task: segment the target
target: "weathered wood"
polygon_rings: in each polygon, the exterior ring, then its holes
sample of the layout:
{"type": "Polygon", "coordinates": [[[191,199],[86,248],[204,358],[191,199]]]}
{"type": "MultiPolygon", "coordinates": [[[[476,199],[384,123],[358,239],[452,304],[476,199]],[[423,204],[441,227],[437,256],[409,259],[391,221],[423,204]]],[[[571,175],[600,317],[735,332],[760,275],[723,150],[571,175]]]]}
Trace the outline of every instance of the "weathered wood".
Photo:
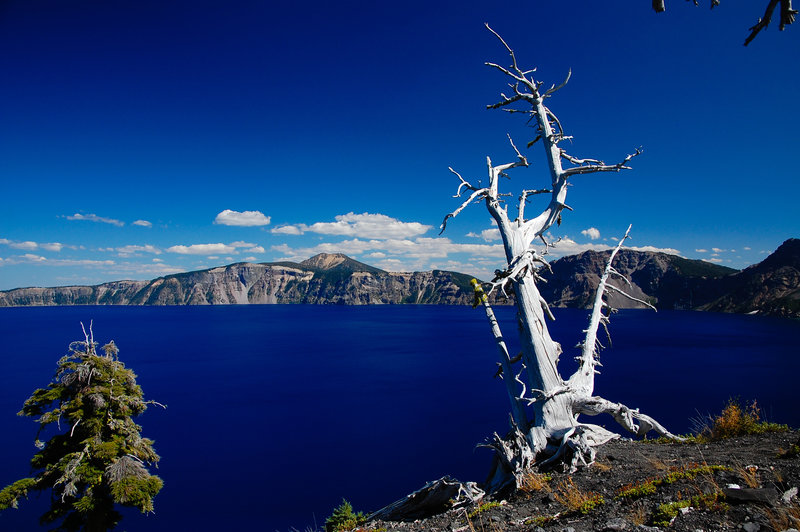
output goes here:
{"type": "Polygon", "coordinates": [[[447,222],[476,200],[483,200],[499,230],[508,266],[486,285],[492,290],[512,285],[518,312],[521,350],[520,371],[514,369],[494,315],[486,299],[481,298],[500,351],[500,360],[512,409],[511,430],[503,439],[496,435],[486,446],[496,450],[496,460],[486,487],[491,491],[520,480],[525,471],[536,464],[546,465],[562,462],[573,468],[594,463],[594,447],[618,436],[598,426],[579,422],[578,415],[610,414],[626,429],[640,435],[651,429],[668,436],[673,436],[652,418],[624,405],[593,396],[598,347],[597,332],[600,325],[607,326],[609,316],[602,311],[608,307],[604,299],[608,291],[621,291],[607,282],[611,276],[618,275],[611,263],[628,234],[619,242],[603,272],[579,359],[579,367],[567,381],[558,373],[558,360],[562,350],[560,344],[551,338],[546,320],[553,317],[536,284],[536,264],[547,262],[532,246],[537,239],[545,243],[544,255],[550,246],[544,235],[555,224],[560,224],[566,200],[570,176],[628,169],[627,163],[642,152],[638,149],[618,163],[610,165],[596,159],[573,157],[558,145],[567,138],[560,121],[544,102],[567,83],[540,92],[541,83],[531,75],[534,70],[523,71],[518,65],[514,52],[500,36],[490,28],[509,53],[512,65],[508,67],[486,63],[511,79],[512,96],[501,95],[501,101],[486,107],[496,109],[521,104],[523,109],[513,108],[514,112],[528,113],[537,126],[537,137],[531,144],[540,142],[545,152],[551,182],[549,189],[524,190],[520,199],[517,217],[512,220],[499,192],[499,178],[511,170],[528,166],[528,162],[508,137],[518,160],[495,166],[487,156],[488,186],[476,187],[451,168],[460,181],[456,197],[468,191],[469,197],[454,211],[446,216],[442,224],[443,232],[447,222]],[[524,218],[526,199],[530,193],[550,193],[548,205],[536,216],[530,219],[524,218]]]}
{"type": "Polygon", "coordinates": [[[487,297],[479,283],[476,279],[472,279],[471,283],[474,289],[476,301],[475,307],[479,303],[483,305],[494,337],[498,348],[498,353],[500,361],[501,376],[504,380],[512,410],[513,422],[518,426],[528,427],[528,423],[524,408],[522,401],[522,396],[524,396],[524,382],[519,381],[512,368],[510,356],[498,323],[487,297]],[[523,386],[523,390],[520,394],[517,383],[523,386]]]}
{"type": "Polygon", "coordinates": [[[431,481],[418,490],[368,516],[369,521],[377,520],[394,521],[411,521],[431,516],[447,510],[478,503],[486,493],[473,482],[462,483],[449,477],[444,477],[435,481],[431,481]]]}

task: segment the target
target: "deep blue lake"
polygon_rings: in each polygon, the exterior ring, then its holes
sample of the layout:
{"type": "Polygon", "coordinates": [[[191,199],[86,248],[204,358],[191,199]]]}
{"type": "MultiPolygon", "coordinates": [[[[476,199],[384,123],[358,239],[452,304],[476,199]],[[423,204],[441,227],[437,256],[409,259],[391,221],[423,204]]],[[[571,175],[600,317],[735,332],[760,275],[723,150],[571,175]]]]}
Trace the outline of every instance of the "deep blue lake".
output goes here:
{"type": "MultiPolygon", "coordinates": [[[[0,427],[0,487],[28,474],[37,424],[15,415],[34,388],[46,386],[71,341],[83,339],[79,323],[94,320],[95,339],[102,344],[113,339],[120,349],[120,357],[137,375],[146,397],[168,405],[166,411],[152,406],[138,421],[162,458],[158,472],[166,485],[155,501],[155,516],[128,512],[117,530],[140,531],[205,530],[285,530],[320,525],[345,496],[358,510],[373,511],[448,473],[462,480],[484,480],[491,452],[474,447],[495,431],[505,433],[509,409],[502,382],[494,379],[496,351],[483,311],[464,307],[428,306],[378,306],[360,307],[279,305],[269,306],[167,307],[64,307],[0,308],[0,427]]],[[[595,393],[649,413],[674,432],[687,432],[691,419],[700,413],[719,412],[730,396],[757,400],[768,420],[800,426],[796,395],[800,355],[796,347],[800,322],[760,317],[689,312],[622,311],[611,320],[612,347],[603,351],[595,393]]],[[[562,375],[567,377],[588,312],[558,309],[550,334],[564,346],[562,375]]],[[[1,530],[39,530],[38,517],[48,505],[48,494],[34,495],[18,509],[0,513],[1,530]]],[[[509,341],[516,329],[512,307],[495,309],[509,341]]],[[[612,418],[593,420],[617,431],[612,418]]]]}

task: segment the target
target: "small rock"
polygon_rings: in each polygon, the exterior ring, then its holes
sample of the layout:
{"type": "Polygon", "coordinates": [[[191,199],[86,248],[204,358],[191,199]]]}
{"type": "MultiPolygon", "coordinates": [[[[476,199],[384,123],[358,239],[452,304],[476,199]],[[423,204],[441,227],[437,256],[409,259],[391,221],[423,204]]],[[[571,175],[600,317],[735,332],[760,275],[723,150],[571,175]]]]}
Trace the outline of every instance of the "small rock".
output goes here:
{"type": "Polygon", "coordinates": [[[637,531],[635,532],[662,532],[662,530],[656,527],[651,527],[643,524],[638,526],[635,530],[637,531]]]}
{"type": "Polygon", "coordinates": [[[752,522],[745,522],[742,527],[745,532],[758,532],[761,528],[759,524],[752,522]]]}
{"type": "Polygon", "coordinates": [[[622,531],[627,530],[629,526],[628,522],[621,518],[613,518],[606,522],[605,525],[604,531],[622,531]]]}
{"type": "Polygon", "coordinates": [[[731,489],[741,489],[741,486],[738,484],[732,483],[726,485],[726,488],[731,489]]]}
{"type": "Polygon", "coordinates": [[[500,522],[501,520],[502,519],[498,516],[492,516],[491,519],[494,522],[500,522]]]}
{"type": "Polygon", "coordinates": [[[773,495],[777,495],[766,489],[750,488],[733,489],[725,488],[722,490],[727,501],[734,504],[739,503],[758,503],[771,505],[773,500],[773,495]]]}
{"type": "Polygon", "coordinates": [[[798,487],[794,487],[784,492],[781,498],[782,502],[786,504],[789,504],[793,498],[797,497],[798,493],[798,487]]]}
{"type": "Polygon", "coordinates": [[[575,529],[572,527],[567,527],[561,530],[563,531],[560,532],[575,532],[575,529]]]}

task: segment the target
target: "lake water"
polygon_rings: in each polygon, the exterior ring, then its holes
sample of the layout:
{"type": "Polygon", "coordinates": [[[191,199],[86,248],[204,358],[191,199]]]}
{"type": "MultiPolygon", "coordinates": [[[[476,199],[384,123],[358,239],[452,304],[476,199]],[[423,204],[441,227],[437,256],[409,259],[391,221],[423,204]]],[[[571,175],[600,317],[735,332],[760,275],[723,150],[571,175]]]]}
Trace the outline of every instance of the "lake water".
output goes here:
{"type": "MultiPolygon", "coordinates": [[[[508,406],[502,381],[494,379],[496,351],[483,311],[464,307],[422,306],[379,306],[361,307],[280,305],[273,306],[0,308],[0,424],[3,428],[0,443],[0,487],[28,474],[37,424],[15,415],[34,388],[46,386],[70,341],[83,339],[79,323],[94,320],[95,337],[101,344],[113,339],[120,348],[120,358],[136,372],[146,397],[168,405],[166,411],[152,406],[138,421],[162,458],[158,472],[166,485],[155,501],[156,514],[145,517],[128,511],[117,530],[140,531],[205,530],[286,530],[322,524],[344,496],[359,510],[371,511],[400,498],[429,481],[448,474],[463,480],[484,480],[491,452],[474,447],[495,431],[506,432],[508,406]]],[[[719,412],[728,398],[756,399],[770,420],[799,426],[800,414],[795,397],[800,358],[795,342],[800,335],[800,322],[759,317],[688,312],[621,311],[611,322],[613,347],[604,350],[595,393],[649,413],[675,432],[685,432],[696,413],[719,412]]],[[[558,310],[550,332],[565,348],[562,374],[566,376],[587,318],[586,310],[558,310]]],[[[34,495],[19,508],[0,513],[1,530],[39,530],[38,517],[48,505],[48,494],[34,495]]],[[[496,308],[508,338],[515,332],[513,308],[496,308]]],[[[593,419],[617,431],[613,419],[593,419]]]]}

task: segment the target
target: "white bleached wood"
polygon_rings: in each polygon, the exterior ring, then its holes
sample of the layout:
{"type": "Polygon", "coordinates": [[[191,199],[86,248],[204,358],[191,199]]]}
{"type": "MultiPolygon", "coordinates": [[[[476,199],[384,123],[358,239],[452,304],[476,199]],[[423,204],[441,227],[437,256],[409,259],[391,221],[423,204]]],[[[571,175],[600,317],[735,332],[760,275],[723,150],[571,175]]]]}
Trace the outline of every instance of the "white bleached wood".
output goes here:
{"type": "Polygon", "coordinates": [[[527,426],[528,423],[521,397],[524,393],[524,382],[520,381],[513,377],[514,373],[511,366],[511,358],[504,340],[497,320],[486,295],[476,279],[472,279],[471,283],[474,289],[475,295],[475,307],[479,303],[483,305],[494,337],[498,348],[498,352],[503,379],[505,383],[512,410],[513,422],[519,426],[527,426]],[[523,386],[523,391],[520,393],[517,387],[517,382],[523,386]]]}
{"type": "MultiPolygon", "coordinates": [[[[498,272],[488,286],[490,291],[500,288],[504,293],[508,285],[512,286],[517,306],[521,348],[519,372],[514,370],[504,343],[500,345],[501,365],[512,407],[511,430],[504,439],[497,435],[486,445],[496,451],[494,468],[488,483],[489,491],[499,488],[519,478],[532,465],[565,462],[571,469],[594,461],[594,447],[618,436],[598,426],[578,422],[578,415],[611,414],[624,428],[638,434],[653,429],[666,436],[673,436],[651,418],[623,405],[593,396],[594,378],[597,364],[597,329],[608,324],[608,316],[603,313],[605,293],[620,290],[607,283],[610,276],[619,275],[612,267],[612,262],[628,233],[613,252],[603,273],[576,372],[566,381],[560,376],[557,366],[562,347],[550,337],[545,318],[554,318],[538,290],[536,265],[547,263],[531,246],[534,240],[541,239],[548,246],[544,234],[556,223],[560,224],[563,209],[572,210],[565,204],[570,176],[628,169],[627,163],[642,152],[638,149],[618,164],[608,165],[599,160],[573,157],[558,146],[560,141],[568,139],[560,122],[544,101],[566,85],[569,79],[540,93],[541,83],[531,75],[536,69],[523,71],[518,65],[514,52],[500,36],[487,26],[501,42],[510,56],[511,64],[507,68],[494,63],[486,64],[510,77],[513,96],[501,95],[501,100],[487,108],[505,110],[516,103],[524,108],[513,110],[529,114],[536,124],[537,136],[529,146],[540,142],[546,156],[550,177],[550,188],[524,190],[520,197],[517,216],[512,221],[501,199],[498,179],[512,169],[528,166],[527,158],[520,153],[509,135],[509,140],[516,155],[516,161],[495,166],[487,156],[488,187],[476,187],[451,168],[460,181],[456,197],[469,190],[469,196],[457,209],[445,217],[441,226],[443,232],[448,220],[455,217],[473,202],[482,200],[499,229],[507,261],[507,269],[498,272]],[[530,219],[524,218],[528,197],[536,194],[550,194],[549,202],[539,214],[530,219]],[[519,413],[522,404],[527,404],[528,412],[519,413]],[[514,381],[521,385],[522,393],[518,393],[514,381]],[[562,161],[572,165],[564,169],[562,161]]],[[[495,337],[499,342],[502,337],[488,301],[482,298],[495,337]]]]}

